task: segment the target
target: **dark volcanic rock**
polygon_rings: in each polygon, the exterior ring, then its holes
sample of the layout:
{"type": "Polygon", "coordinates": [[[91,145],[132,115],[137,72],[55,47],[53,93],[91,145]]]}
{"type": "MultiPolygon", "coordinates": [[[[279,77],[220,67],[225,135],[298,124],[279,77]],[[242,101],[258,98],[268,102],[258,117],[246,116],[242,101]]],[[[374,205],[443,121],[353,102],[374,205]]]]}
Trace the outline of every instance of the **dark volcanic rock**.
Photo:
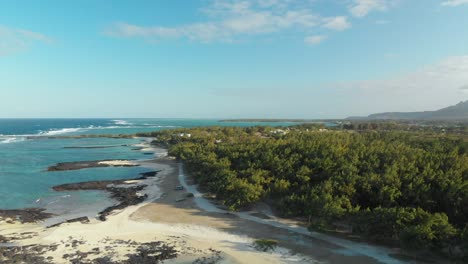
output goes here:
{"type": "Polygon", "coordinates": [[[137,204],[143,202],[147,197],[147,195],[142,195],[138,192],[144,189],[147,185],[142,185],[126,184],[126,181],[133,180],[143,180],[151,177],[155,177],[159,171],[152,171],[144,173],[140,173],[140,177],[128,179],[118,180],[96,181],[82,182],[59,185],[52,187],[56,191],[65,191],[88,190],[103,190],[111,193],[111,197],[119,201],[119,204],[107,208],[99,213],[99,220],[105,221],[107,216],[112,213],[113,210],[122,209],[128,206],[137,204]]]}
{"type": "Polygon", "coordinates": [[[55,251],[58,247],[55,245],[44,246],[40,245],[30,245],[28,246],[20,246],[4,247],[0,247],[0,263],[5,264],[30,263],[38,264],[53,263],[42,256],[45,252],[55,251]]]}
{"type": "Polygon", "coordinates": [[[81,262],[79,263],[107,264],[150,264],[163,263],[164,260],[172,259],[177,257],[178,253],[174,246],[166,244],[163,242],[158,241],[139,244],[131,241],[122,241],[121,243],[129,244],[136,246],[136,252],[131,254],[127,254],[128,259],[116,262],[112,261],[111,257],[107,256],[96,258],[92,260],[92,262],[81,262]]]}
{"type": "Polygon", "coordinates": [[[126,255],[130,258],[122,263],[129,264],[147,264],[160,263],[164,260],[175,258],[177,257],[177,252],[173,247],[157,241],[158,242],[151,242],[142,244],[137,250],[137,253],[126,255]]]}
{"type": "Polygon", "coordinates": [[[155,177],[159,171],[150,171],[152,172],[140,173],[139,175],[146,177],[155,177]]]}
{"type": "Polygon", "coordinates": [[[135,151],[139,151],[143,149],[142,147],[137,147],[139,148],[132,148],[131,150],[135,151]]]}
{"type": "Polygon", "coordinates": [[[89,223],[89,218],[87,217],[77,217],[79,218],[70,219],[63,222],[62,222],[48,226],[47,228],[51,228],[59,226],[64,223],[70,223],[79,222],[85,224],[85,223],[89,223]]]}
{"type": "Polygon", "coordinates": [[[56,191],[67,191],[88,190],[106,190],[109,185],[114,184],[122,184],[126,181],[124,180],[110,180],[106,181],[95,181],[83,182],[66,184],[54,186],[52,188],[56,191]]]}
{"type": "Polygon", "coordinates": [[[9,210],[0,210],[0,217],[3,218],[11,218],[15,221],[18,221],[22,223],[32,223],[36,222],[41,221],[50,217],[54,215],[53,214],[45,212],[45,209],[37,208],[25,208],[27,209],[9,210]]]}
{"type": "MultiPolygon", "coordinates": [[[[165,260],[176,258],[178,256],[178,252],[174,246],[161,241],[157,241],[145,243],[140,243],[130,240],[100,241],[105,243],[88,251],[81,251],[77,246],[87,243],[82,240],[77,240],[70,237],[68,241],[72,246],[67,248],[67,252],[60,257],[68,263],[91,264],[150,264],[161,263],[165,260]],[[135,252],[126,255],[127,259],[118,261],[111,260],[115,253],[115,248],[121,244],[133,248],[135,252]],[[103,254],[103,257],[96,258],[98,254],[103,254]]],[[[52,257],[44,257],[45,253],[56,251],[59,248],[57,244],[49,245],[34,245],[20,246],[0,247],[0,263],[10,264],[31,263],[37,264],[54,263],[52,257]]]]}
{"type": "Polygon", "coordinates": [[[147,197],[147,195],[140,195],[138,192],[144,189],[147,185],[141,185],[132,187],[124,188],[119,188],[111,187],[106,190],[112,193],[111,197],[119,201],[120,203],[116,205],[107,208],[99,213],[99,220],[105,221],[108,215],[112,213],[112,211],[125,208],[129,206],[138,204],[144,201],[147,197]]]}
{"type": "Polygon", "coordinates": [[[113,165],[103,164],[99,162],[109,161],[113,161],[111,160],[99,160],[97,161],[86,161],[68,162],[58,163],[53,166],[51,166],[46,170],[51,171],[58,171],[77,170],[89,168],[110,167],[131,167],[140,166],[136,164],[134,165],[113,165]]]}
{"type": "Polygon", "coordinates": [[[158,171],[150,171],[152,172],[140,173],[141,176],[137,178],[121,180],[103,181],[95,181],[75,183],[59,185],[52,187],[56,191],[65,191],[88,190],[103,190],[111,193],[111,197],[119,201],[119,204],[109,207],[99,213],[99,217],[98,217],[101,221],[105,221],[107,216],[112,213],[113,210],[122,209],[128,206],[137,204],[143,202],[147,197],[147,195],[142,195],[138,192],[142,190],[147,186],[145,185],[140,185],[134,186],[133,184],[129,184],[129,186],[124,186],[127,184],[124,182],[131,180],[143,180],[157,175],[158,171]]]}
{"type": "Polygon", "coordinates": [[[126,181],[135,180],[143,180],[151,177],[155,177],[159,171],[151,171],[144,173],[139,173],[140,177],[127,179],[117,180],[92,181],[66,184],[59,185],[51,187],[56,191],[67,191],[88,190],[108,190],[109,185],[123,185],[126,181]]]}

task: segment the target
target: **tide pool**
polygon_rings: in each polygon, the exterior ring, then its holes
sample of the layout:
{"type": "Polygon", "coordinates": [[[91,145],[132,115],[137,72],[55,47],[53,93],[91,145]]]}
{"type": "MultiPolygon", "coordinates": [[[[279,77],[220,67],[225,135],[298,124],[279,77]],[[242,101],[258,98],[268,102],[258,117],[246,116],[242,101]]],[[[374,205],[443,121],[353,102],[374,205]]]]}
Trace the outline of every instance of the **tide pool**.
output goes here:
{"type": "Polygon", "coordinates": [[[75,200],[76,204],[91,202],[94,198],[101,199],[101,194],[82,192],[56,192],[50,189],[54,186],[66,183],[101,180],[111,180],[137,177],[139,173],[148,171],[148,169],[137,167],[116,167],[94,168],[70,171],[47,172],[47,168],[52,165],[61,162],[113,159],[140,159],[149,158],[139,151],[133,151],[131,145],[139,143],[139,139],[127,139],[88,138],[84,139],[47,139],[31,140],[2,145],[0,149],[0,209],[12,209],[30,207],[46,207],[51,203],[55,203],[61,199],[75,200]],[[116,145],[119,147],[99,148],[68,148],[79,146],[100,146],[116,145]]]}
{"type": "Polygon", "coordinates": [[[85,138],[49,138],[55,136],[64,136],[102,134],[130,134],[168,129],[210,126],[253,126],[257,125],[286,126],[297,124],[289,122],[221,122],[215,120],[175,119],[0,119],[0,209],[18,209],[32,207],[46,208],[59,213],[72,211],[77,208],[86,206],[90,207],[97,202],[112,203],[104,191],[55,192],[51,187],[62,184],[87,181],[124,179],[137,177],[139,173],[150,171],[141,167],[116,167],[94,168],[70,171],[48,172],[47,168],[57,163],[64,162],[125,159],[147,159],[151,157],[135,149],[135,145],[141,143],[141,139],[85,138]]]}

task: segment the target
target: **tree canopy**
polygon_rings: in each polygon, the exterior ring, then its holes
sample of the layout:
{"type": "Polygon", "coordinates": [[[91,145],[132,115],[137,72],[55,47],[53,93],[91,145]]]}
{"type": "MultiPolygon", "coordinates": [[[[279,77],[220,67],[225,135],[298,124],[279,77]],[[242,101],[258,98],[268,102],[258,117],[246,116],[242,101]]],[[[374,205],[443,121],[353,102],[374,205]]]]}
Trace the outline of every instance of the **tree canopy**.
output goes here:
{"type": "Polygon", "coordinates": [[[444,136],[428,137],[418,132],[400,132],[365,129],[358,132],[349,128],[329,130],[317,125],[300,125],[288,128],[254,127],[245,128],[225,127],[198,128],[162,131],[149,134],[157,139],[155,143],[169,145],[169,153],[184,161],[190,172],[199,183],[231,209],[236,210],[263,200],[268,201],[285,216],[314,218],[317,223],[329,223],[335,221],[345,221],[351,225],[353,232],[378,239],[399,241],[403,247],[435,249],[460,247],[463,243],[468,244],[468,158],[466,144],[461,138],[444,136]]]}

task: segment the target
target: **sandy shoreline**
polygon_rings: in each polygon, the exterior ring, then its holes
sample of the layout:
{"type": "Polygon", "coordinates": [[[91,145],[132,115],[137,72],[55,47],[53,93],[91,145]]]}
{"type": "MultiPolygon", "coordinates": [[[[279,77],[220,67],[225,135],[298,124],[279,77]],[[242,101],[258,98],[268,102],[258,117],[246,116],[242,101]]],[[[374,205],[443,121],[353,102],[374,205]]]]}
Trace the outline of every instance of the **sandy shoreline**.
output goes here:
{"type": "MultiPolygon", "coordinates": [[[[330,238],[325,235],[318,234],[316,239],[306,230],[293,221],[285,219],[268,219],[268,209],[262,208],[251,212],[231,213],[225,211],[206,201],[200,201],[196,198],[201,194],[195,194],[195,198],[189,198],[180,202],[174,202],[189,193],[197,192],[195,186],[190,184],[191,180],[187,179],[188,185],[183,191],[175,191],[174,187],[180,184],[186,185],[180,180],[184,173],[179,171],[177,177],[168,177],[160,184],[165,193],[161,198],[152,203],[146,205],[131,215],[131,219],[139,221],[159,222],[174,225],[195,225],[219,230],[231,234],[248,237],[251,241],[255,239],[273,239],[278,241],[280,246],[283,250],[283,257],[278,260],[282,262],[288,262],[288,258],[294,263],[404,263],[387,255],[386,248],[379,252],[380,248],[364,244],[347,241],[337,238],[330,238]],[[300,233],[305,230],[306,235],[300,233]],[[348,244],[353,248],[348,248],[348,244]]],[[[178,171],[182,168],[179,163],[175,163],[178,171]]],[[[389,254],[394,252],[388,250],[389,254]]]]}
{"type": "MultiPolygon", "coordinates": [[[[92,263],[93,259],[109,256],[111,261],[117,262],[127,259],[129,255],[136,253],[140,244],[158,241],[174,248],[178,253],[178,257],[166,263],[191,263],[197,260],[216,260],[220,263],[298,263],[297,257],[289,255],[286,250],[280,249],[273,253],[265,253],[257,251],[251,245],[253,240],[246,236],[231,234],[206,225],[189,220],[173,223],[166,221],[157,221],[143,218],[146,213],[153,210],[151,206],[158,204],[160,200],[171,199],[179,194],[172,190],[177,181],[177,165],[174,160],[162,159],[163,160],[142,162],[141,165],[161,170],[156,180],[151,183],[145,183],[149,186],[143,192],[150,194],[161,194],[160,187],[164,192],[162,199],[152,196],[151,199],[156,201],[128,207],[110,216],[107,221],[101,222],[93,219],[89,224],[77,223],[65,223],[59,226],[47,229],[40,224],[12,224],[0,223],[0,235],[9,238],[15,237],[11,242],[23,246],[34,245],[36,251],[37,245],[46,246],[47,250],[42,254],[44,263],[48,260],[52,263],[70,263],[72,259],[79,259],[81,263],[92,263]],[[286,260],[285,256],[291,260],[286,260]]],[[[161,210],[160,215],[170,216],[167,211],[161,210]]],[[[182,202],[189,206],[189,200],[182,202]]],[[[181,214],[185,211],[181,209],[181,214]]]]}
{"type": "MultiPolygon", "coordinates": [[[[23,246],[34,245],[29,251],[39,250],[36,246],[43,246],[47,248],[40,254],[41,258],[37,263],[87,263],[121,263],[130,258],[142,257],[141,251],[150,248],[159,253],[170,248],[177,252],[177,258],[168,259],[163,263],[222,263],[376,263],[380,261],[386,263],[404,263],[390,257],[379,259],[358,249],[354,251],[345,244],[335,243],[326,238],[320,239],[298,232],[293,228],[285,228],[281,225],[276,226],[260,220],[262,215],[269,221],[262,211],[238,213],[227,213],[221,210],[204,210],[203,207],[213,205],[205,201],[201,207],[199,193],[195,193],[195,197],[189,197],[187,190],[197,192],[194,186],[188,186],[184,177],[181,164],[171,158],[163,157],[155,159],[137,162],[140,166],[158,170],[157,177],[139,181],[133,180],[128,184],[143,184],[148,186],[141,192],[149,198],[143,203],[115,211],[103,222],[93,219],[88,223],[65,223],[53,228],[46,228],[41,224],[14,224],[0,223],[0,237],[8,238],[8,242],[23,246]],[[255,239],[273,239],[279,241],[279,247],[272,252],[261,252],[252,247],[255,239]],[[181,184],[181,178],[186,188],[178,191],[174,188],[181,184]]],[[[140,259],[139,263],[155,263],[150,259],[140,259]]],[[[164,156],[165,151],[152,149],[160,156],[164,156]]],[[[294,224],[283,223],[288,227],[294,224]]],[[[19,253],[27,255],[28,251],[19,253]]]]}

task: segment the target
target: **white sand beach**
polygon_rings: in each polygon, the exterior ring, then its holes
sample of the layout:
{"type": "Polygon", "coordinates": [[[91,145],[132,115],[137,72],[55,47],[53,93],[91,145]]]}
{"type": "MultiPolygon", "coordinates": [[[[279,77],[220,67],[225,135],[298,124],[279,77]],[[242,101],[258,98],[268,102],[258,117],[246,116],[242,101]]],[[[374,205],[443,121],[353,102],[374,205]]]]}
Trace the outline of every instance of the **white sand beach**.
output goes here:
{"type": "Polygon", "coordinates": [[[131,161],[125,160],[113,160],[109,161],[101,161],[97,163],[101,165],[114,166],[134,166],[135,164],[136,163],[131,161]]]}
{"type": "MultiPolygon", "coordinates": [[[[91,263],[94,259],[106,257],[117,263],[128,258],[129,254],[136,254],[139,245],[156,241],[172,246],[178,251],[177,257],[164,263],[192,263],[197,260],[201,263],[255,263],[375,263],[379,261],[385,263],[402,263],[388,255],[393,252],[388,250],[318,234],[312,235],[303,227],[294,222],[278,219],[264,211],[231,213],[217,207],[200,193],[183,172],[183,166],[172,158],[163,157],[156,159],[131,163],[159,171],[157,177],[140,180],[132,180],[124,183],[132,185],[144,184],[148,186],[140,193],[148,196],[146,202],[114,212],[103,222],[93,219],[88,223],[65,223],[53,228],[46,228],[41,224],[9,224],[5,222],[0,224],[0,237],[13,238],[11,243],[24,246],[31,245],[39,245],[52,246],[42,256],[52,263],[70,263],[71,259],[79,258],[83,263],[91,263]],[[278,241],[278,246],[273,251],[263,252],[256,249],[253,244],[256,239],[273,239],[278,241]],[[179,185],[184,186],[184,190],[174,190],[179,185]]],[[[126,162],[116,160],[108,164],[127,164],[126,162]]]]}
{"type": "MultiPolygon", "coordinates": [[[[35,233],[32,237],[13,241],[24,246],[33,244],[46,245],[57,245],[56,249],[45,253],[44,257],[55,263],[70,263],[66,256],[73,255],[77,252],[100,252],[91,255],[85,260],[91,260],[99,257],[110,256],[113,261],[125,260],[127,254],[135,253],[136,247],[123,241],[130,241],[140,243],[159,241],[175,246],[181,256],[168,263],[191,263],[201,257],[212,257],[214,251],[221,251],[222,261],[218,263],[293,263],[304,262],[305,256],[292,256],[287,249],[278,248],[273,252],[266,253],[256,250],[252,245],[253,239],[248,236],[233,234],[203,224],[182,219],[180,223],[161,221],[152,221],[142,218],[151,208],[154,203],[149,202],[129,207],[111,216],[104,223],[93,219],[89,224],[75,223],[66,223],[54,228],[47,229],[39,224],[12,224],[2,223],[0,234],[6,237],[16,236],[21,233],[30,232],[35,233]]],[[[156,181],[167,187],[177,181],[177,168],[175,161],[165,161],[164,163],[152,162],[143,162],[143,166],[153,166],[161,170],[156,181]]],[[[155,183],[146,189],[145,193],[162,194],[155,183]]],[[[167,211],[162,210],[158,213],[156,208],[154,214],[167,215],[167,211]]],[[[164,193],[165,197],[172,197],[179,194],[170,194],[164,193]]]]}

